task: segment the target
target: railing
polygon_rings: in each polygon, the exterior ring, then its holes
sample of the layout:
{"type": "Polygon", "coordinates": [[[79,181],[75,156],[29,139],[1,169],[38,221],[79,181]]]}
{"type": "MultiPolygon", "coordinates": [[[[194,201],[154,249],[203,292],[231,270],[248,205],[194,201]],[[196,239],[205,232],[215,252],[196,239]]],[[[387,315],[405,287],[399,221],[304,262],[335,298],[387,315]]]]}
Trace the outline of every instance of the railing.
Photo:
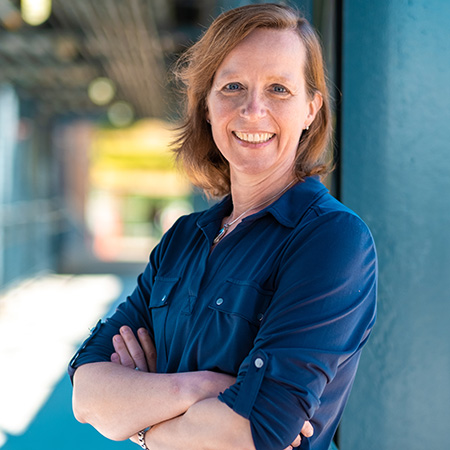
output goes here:
{"type": "Polygon", "coordinates": [[[66,231],[68,222],[65,217],[64,209],[60,207],[60,201],[56,199],[40,199],[38,200],[9,203],[0,205],[0,288],[4,288],[12,282],[45,270],[54,270],[59,254],[59,247],[58,242],[60,235],[66,231]]]}

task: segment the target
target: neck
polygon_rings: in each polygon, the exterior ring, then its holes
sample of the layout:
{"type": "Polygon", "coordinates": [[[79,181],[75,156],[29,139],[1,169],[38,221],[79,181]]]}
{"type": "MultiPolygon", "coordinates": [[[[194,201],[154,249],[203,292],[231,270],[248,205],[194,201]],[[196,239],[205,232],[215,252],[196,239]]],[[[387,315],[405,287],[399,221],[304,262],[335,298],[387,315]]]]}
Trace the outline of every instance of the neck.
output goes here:
{"type": "Polygon", "coordinates": [[[292,173],[282,175],[275,177],[270,177],[258,180],[249,178],[244,179],[237,177],[231,177],[231,192],[233,204],[233,211],[228,220],[232,221],[251,208],[256,207],[252,209],[248,212],[253,214],[267,206],[278,198],[278,192],[280,196],[285,192],[285,188],[291,183],[294,184],[295,177],[292,173]]]}

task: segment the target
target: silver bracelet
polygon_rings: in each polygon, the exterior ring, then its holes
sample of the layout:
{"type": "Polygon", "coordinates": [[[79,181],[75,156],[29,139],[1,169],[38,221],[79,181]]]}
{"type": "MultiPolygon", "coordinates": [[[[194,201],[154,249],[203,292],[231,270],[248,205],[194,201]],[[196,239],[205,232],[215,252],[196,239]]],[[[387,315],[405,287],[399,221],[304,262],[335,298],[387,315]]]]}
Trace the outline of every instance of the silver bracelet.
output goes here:
{"type": "Polygon", "coordinates": [[[138,436],[139,444],[143,450],[149,450],[145,442],[145,436],[146,432],[150,430],[151,427],[148,427],[138,432],[138,436]]]}

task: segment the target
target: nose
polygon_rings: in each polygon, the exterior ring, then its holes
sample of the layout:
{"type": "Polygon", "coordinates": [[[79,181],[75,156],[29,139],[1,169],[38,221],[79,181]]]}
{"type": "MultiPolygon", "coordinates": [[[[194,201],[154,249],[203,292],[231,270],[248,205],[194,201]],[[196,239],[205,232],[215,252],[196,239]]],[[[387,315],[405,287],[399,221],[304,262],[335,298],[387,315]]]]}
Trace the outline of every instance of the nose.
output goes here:
{"type": "Polygon", "coordinates": [[[256,91],[249,91],[245,97],[241,106],[240,112],[240,116],[248,120],[257,120],[263,117],[267,114],[267,106],[264,98],[262,94],[255,90],[256,91]]]}

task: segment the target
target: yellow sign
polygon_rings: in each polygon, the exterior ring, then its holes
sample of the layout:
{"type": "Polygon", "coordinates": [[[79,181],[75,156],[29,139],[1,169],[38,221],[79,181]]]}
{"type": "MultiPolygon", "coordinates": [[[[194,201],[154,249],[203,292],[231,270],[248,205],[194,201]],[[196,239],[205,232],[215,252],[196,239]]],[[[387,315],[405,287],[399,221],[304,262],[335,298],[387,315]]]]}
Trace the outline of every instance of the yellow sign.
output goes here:
{"type": "Polygon", "coordinates": [[[184,176],[175,168],[174,157],[170,149],[176,136],[173,125],[160,120],[151,119],[139,121],[129,128],[119,129],[100,129],[95,133],[91,158],[90,172],[92,187],[100,189],[110,190],[123,194],[136,194],[154,197],[176,197],[188,195],[190,191],[190,184],[184,176]]]}

